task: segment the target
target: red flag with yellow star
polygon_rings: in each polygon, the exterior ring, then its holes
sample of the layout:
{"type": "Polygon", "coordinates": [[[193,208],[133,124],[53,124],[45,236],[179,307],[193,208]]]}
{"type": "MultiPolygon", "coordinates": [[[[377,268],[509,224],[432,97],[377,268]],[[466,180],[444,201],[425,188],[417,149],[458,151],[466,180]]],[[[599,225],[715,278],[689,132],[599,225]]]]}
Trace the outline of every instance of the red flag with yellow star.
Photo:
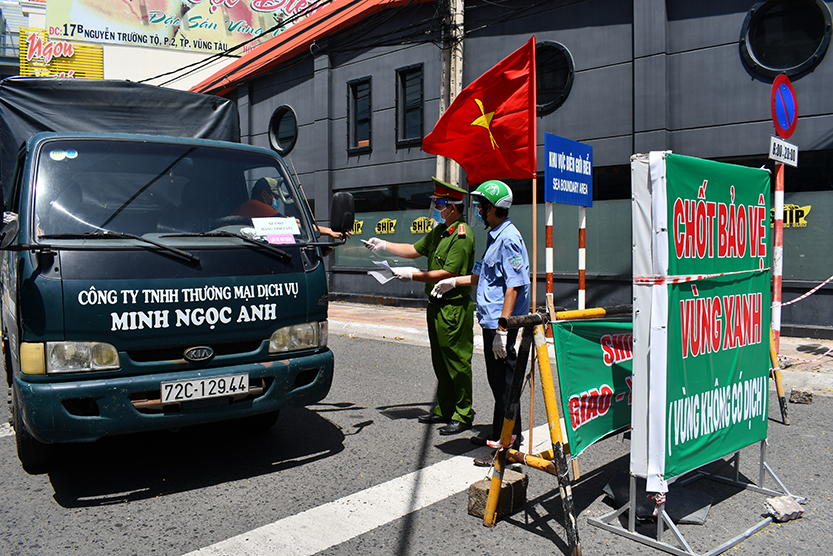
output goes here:
{"type": "Polygon", "coordinates": [[[459,93],[428,135],[424,138],[422,147],[425,152],[445,156],[458,162],[466,172],[468,184],[473,185],[492,179],[529,179],[535,170],[536,151],[535,120],[536,115],[535,40],[534,35],[527,43],[486,72],[459,93]]]}

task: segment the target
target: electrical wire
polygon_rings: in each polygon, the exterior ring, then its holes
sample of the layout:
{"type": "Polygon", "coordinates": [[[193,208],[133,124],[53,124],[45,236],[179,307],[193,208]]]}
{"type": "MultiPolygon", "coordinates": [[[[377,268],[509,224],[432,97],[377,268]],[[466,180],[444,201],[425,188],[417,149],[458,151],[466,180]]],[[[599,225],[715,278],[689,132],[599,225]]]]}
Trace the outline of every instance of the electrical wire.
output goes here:
{"type": "Polygon", "coordinates": [[[183,66],[174,70],[138,81],[139,83],[143,83],[178,73],[184,70],[192,70],[162,84],[162,86],[182,78],[186,77],[207,66],[217,62],[222,58],[230,57],[234,52],[254,42],[288,24],[293,23],[309,14],[312,11],[334,0],[316,0],[308,5],[305,9],[284,20],[279,21],[276,25],[247,40],[219,53],[213,55],[207,58],[194,63],[183,66]]]}
{"type": "MultiPolygon", "coordinates": [[[[408,17],[409,13],[415,15],[426,3],[411,1],[396,10],[382,10],[364,19],[338,35],[327,47],[319,51],[332,55],[348,54],[377,47],[422,44],[432,44],[439,49],[444,48],[442,36],[449,31],[449,25],[445,20],[445,15],[448,11],[448,0],[437,0],[433,14],[417,20],[408,17]],[[405,22],[383,33],[374,33],[388,24],[397,17],[405,22]]],[[[465,6],[465,22],[475,21],[477,26],[464,29],[462,35],[464,39],[496,24],[524,17],[533,12],[538,15],[582,3],[588,0],[567,0],[560,2],[545,0],[519,7],[511,0],[481,0],[478,4],[465,6]],[[500,11],[480,20],[476,15],[485,10],[493,11],[496,7],[500,11]]],[[[231,48],[194,63],[139,81],[146,82],[170,76],[176,76],[159,85],[165,86],[189,76],[229,57],[239,50],[282,27],[295,22],[334,0],[317,0],[302,11],[266,30],[254,37],[231,48]]],[[[296,57],[281,68],[288,69],[302,62],[313,54],[307,53],[296,57]]]]}

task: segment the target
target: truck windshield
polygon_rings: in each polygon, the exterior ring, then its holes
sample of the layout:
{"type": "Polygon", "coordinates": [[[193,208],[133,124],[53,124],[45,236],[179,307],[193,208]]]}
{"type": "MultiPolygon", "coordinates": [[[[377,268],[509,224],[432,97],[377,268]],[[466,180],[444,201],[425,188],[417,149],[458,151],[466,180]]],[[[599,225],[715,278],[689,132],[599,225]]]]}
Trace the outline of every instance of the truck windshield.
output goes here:
{"type": "MultiPolygon", "coordinates": [[[[178,235],[208,232],[220,230],[249,235],[278,237],[277,243],[305,243],[313,240],[301,198],[283,163],[276,157],[239,150],[181,144],[83,139],[63,139],[45,142],[39,154],[36,173],[35,222],[37,236],[61,237],[103,231],[166,238],[183,237],[178,235]]],[[[232,235],[208,234],[206,238],[228,237],[232,235]]]]}

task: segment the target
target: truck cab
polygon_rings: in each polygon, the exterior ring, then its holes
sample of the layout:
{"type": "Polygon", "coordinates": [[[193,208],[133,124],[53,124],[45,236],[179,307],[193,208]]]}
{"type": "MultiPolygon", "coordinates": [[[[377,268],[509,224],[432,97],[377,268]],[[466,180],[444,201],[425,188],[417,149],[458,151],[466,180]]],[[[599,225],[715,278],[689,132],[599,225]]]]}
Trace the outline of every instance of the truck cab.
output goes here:
{"type": "MultiPolygon", "coordinates": [[[[270,150],[226,141],[125,133],[53,131],[33,134],[20,148],[12,183],[6,186],[1,277],[3,349],[19,458],[28,471],[48,461],[50,443],[90,442],[109,435],[174,428],[229,419],[243,419],[251,425],[272,426],[281,408],[309,405],[326,397],[333,379],[334,358],[327,346],[327,284],[318,232],[302,192],[282,158],[270,150]],[[243,216],[238,208],[251,202],[252,189],[266,181],[274,201],[264,216],[243,216]]],[[[334,209],[335,230],[352,229],[352,209],[334,209]]]]}

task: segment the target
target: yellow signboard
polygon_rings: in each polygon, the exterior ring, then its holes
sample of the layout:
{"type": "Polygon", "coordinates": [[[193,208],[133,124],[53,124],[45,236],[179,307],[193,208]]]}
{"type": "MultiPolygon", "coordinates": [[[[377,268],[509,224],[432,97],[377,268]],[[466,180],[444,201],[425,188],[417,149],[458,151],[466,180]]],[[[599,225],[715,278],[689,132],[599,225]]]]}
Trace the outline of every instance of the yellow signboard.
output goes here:
{"type": "Polygon", "coordinates": [[[96,79],[103,79],[103,47],[98,45],[82,45],[60,40],[49,40],[46,29],[39,29],[20,27],[20,41],[19,47],[20,55],[20,75],[46,77],[51,76],[96,79]]]}

